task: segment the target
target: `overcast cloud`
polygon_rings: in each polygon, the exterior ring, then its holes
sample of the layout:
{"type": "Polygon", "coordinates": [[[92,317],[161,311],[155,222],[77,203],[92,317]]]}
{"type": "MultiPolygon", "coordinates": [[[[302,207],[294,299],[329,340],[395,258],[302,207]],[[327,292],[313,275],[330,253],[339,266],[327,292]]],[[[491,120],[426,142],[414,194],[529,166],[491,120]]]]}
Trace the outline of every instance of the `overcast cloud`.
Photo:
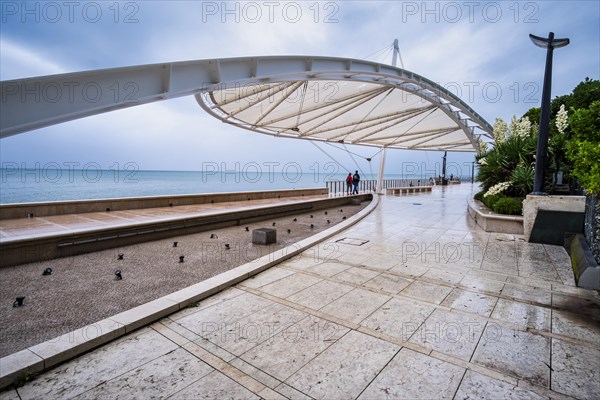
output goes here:
{"type": "MultiPolygon", "coordinates": [[[[1,1],[0,76],[2,80],[112,67],[199,59],[275,55],[316,55],[368,59],[391,64],[391,52],[386,49],[398,37],[402,60],[406,69],[425,76],[451,90],[491,123],[497,116],[507,120],[539,105],[546,52],[530,43],[528,33],[545,36],[552,30],[559,37],[570,37],[571,45],[555,51],[552,96],[567,94],[585,77],[599,79],[600,72],[600,1],[579,1],[414,2],[406,1],[271,1],[239,2],[147,1],[100,2],[78,1],[33,2],[1,1]]],[[[0,161],[33,167],[36,163],[94,162],[107,169],[115,164],[136,163],[142,170],[201,170],[203,163],[222,163],[230,169],[248,162],[277,163],[297,162],[304,168],[327,163],[330,159],[308,142],[264,136],[223,124],[203,112],[192,96],[100,115],[37,130],[4,139],[0,143],[0,161]]],[[[442,153],[393,150],[388,153],[386,173],[402,173],[406,162],[432,163],[441,161],[442,153]]],[[[355,169],[354,161],[345,152],[325,146],[326,150],[347,169],[355,169]]],[[[473,153],[449,154],[450,161],[466,166],[473,160],[473,153]]],[[[368,157],[376,153],[378,149],[353,147],[352,151],[368,157]]],[[[359,160],[364,172],[377,171],[377,164],[370,167],[365,160],[359,160]]]]}

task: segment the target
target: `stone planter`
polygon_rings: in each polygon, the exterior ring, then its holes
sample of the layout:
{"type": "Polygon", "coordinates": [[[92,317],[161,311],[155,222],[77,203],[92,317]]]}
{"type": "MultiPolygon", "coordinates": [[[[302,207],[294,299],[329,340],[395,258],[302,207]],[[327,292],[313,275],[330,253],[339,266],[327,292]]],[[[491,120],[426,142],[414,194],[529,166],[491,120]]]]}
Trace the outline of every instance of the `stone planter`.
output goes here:
{"type": "Polygon", "coordinates": [[[468,199],[467,205],[469,214],[474,221],[486,232],[492,232],[523,235],[523,217],[521,216],[496,214],[480,202],[478,200],[468,199]]]}

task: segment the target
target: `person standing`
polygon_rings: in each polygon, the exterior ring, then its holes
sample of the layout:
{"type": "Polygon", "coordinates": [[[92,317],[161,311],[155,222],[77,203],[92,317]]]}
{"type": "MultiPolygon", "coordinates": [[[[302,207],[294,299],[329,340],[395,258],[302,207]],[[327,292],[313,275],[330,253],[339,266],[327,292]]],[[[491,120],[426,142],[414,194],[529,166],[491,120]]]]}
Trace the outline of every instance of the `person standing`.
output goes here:
{"type": "Polygon", "coordinates": [[[353,179],[351,173],[349,172],[347,177],[346,178],[346,192],[348,195],[351,194],[353,183],[353,179]]]}
{"type": "Polygon", "coordinates": [[[360,179],[360,177],[357,170],[356,169],[355,173],[352,178],[353,186],[353,190],[352,194],[358,194],[358,186],[360,179]]]}

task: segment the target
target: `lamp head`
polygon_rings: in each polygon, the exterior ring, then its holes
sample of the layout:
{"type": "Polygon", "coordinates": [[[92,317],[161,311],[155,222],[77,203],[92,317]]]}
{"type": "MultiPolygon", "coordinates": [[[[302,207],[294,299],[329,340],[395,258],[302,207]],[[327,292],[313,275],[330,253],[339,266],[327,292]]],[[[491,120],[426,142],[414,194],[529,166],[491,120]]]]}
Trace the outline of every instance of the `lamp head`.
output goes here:
{"type": "Polygon", "coordinates": [[[569,44],[570,40],[567,38],[558,39],[554,39],[554,33],[550,31],[549,37],[547,38],[540,37],[535,35],[529,34],[529,36],[533,44],[541,48],[547,48],[551,46],[554,48],[558,48],[563,47],[569,44]]]}

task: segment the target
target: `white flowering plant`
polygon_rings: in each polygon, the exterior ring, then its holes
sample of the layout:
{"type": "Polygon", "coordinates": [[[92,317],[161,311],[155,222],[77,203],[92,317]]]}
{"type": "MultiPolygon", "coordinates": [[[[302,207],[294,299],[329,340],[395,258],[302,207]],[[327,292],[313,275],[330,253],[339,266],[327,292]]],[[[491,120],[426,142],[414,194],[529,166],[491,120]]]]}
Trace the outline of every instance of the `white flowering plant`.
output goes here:
{"type": "Polygon", "coordinates": [[[568,113],[565,108],[565,104],[562,104],[559,110],[556,115],[555,124],[557,129],[560,134],[564,134],[564,133],[568,126],[568,113]]]}
{"type": "Polygon", "coordinates": [[[499,194],[503,192],[511,186],[512,182],[508,181],[504,182],[501,182],[489,188],[487,192],[483,195],[484,198],[490,196],[499,194]]]}
{"type": "Polygon", "coordinates": [[[508,128],[507,124],[500,118],[496,118],[493,127],[493,133],[494,139],[496,143],[502,143],[507,138],[508,128]]]}
{"type": "Polygon", "coordinates": [[[513,135],[524,138],[530,135],[531,131],[532,125],[528,117],[525,116],[517,121],[516,126],[515,126],[513,131],[512,132],[513,135]]]}
{"type": "Polygon", "coordinates": [[[479,150],[478,154],[481,155],[485,154],[488,150],[488,143],[487,143],[480,138],[478,140],[479,150]]]}

